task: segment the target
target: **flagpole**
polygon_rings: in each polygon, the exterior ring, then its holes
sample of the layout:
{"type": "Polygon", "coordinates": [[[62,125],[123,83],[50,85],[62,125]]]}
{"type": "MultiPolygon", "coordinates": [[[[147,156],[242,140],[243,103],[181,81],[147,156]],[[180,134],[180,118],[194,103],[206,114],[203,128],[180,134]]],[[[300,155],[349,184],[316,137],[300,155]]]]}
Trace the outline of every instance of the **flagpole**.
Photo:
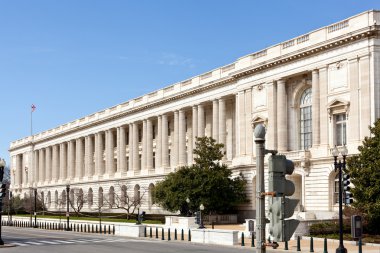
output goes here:
{"type": "Polygon", "coordinates": [[[31,117],[30,128],[30,132],[31,134],[29,135],[33,136],[33,110],[31,110],[31,117]]]}

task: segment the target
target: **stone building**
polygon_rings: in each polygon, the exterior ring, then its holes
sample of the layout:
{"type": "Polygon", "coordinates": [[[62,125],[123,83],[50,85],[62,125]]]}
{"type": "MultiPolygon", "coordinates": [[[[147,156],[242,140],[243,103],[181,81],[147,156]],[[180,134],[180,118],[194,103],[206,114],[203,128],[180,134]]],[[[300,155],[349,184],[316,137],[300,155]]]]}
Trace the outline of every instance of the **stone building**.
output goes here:
{"type": "Polygon", "coordinates": [[[240,58],[230,64],[98,112],[46,131],[12,142],[10,146],[11,166],[11,190],[16,194],[27,195],[36,187],[50,210],[61,209],[59,199],[65,195],[66,184],[70,184],[72,190],[87,193],[89,201],[83,209],[92,210],[104,196],[113,201],[114,195],[142,196],[141,207],[148,213],[161,213],[166,212],[153,203],[152,194],[155,184],[180,166],[192,163],[195,137],[210,136],[225,145],[226,154],[223,160],[236,175],[242,173],[247,182],[247,192],[250,202],[239,207],[241,217],[252,217],[255,209],[255,152],[253,127],[261,122],[267,126],[266,148],[277,150],[295,162],[295,172],[290,177],[297,187],[294,197],[301,200],[297,210],[299,217],[318,218],[329,218],[334,216],[338,208],[336,175],[334,171],[331,150],[334,146],[346,145],[350,154],[355,154],[364,137],[370,135],[368,127],[380,116],[380,45],[379,29],[380,12],[371,10],[240,58]]]}

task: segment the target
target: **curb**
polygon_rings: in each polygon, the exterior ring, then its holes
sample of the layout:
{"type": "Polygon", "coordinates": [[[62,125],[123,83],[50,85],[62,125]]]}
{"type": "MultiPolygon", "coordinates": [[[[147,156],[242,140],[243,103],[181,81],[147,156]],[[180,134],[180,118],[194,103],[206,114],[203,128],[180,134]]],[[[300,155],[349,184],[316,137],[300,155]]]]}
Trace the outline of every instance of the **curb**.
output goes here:
{"type": "MultiPolygon", "coordinates": [[[[369,246],[380,247],[380,244],[376,243],[368,243],[362,242],[363,247],[364,245],[369,246]]],[[[351,241],[343,240],[344,244],[357,245],[358,245],[358,241],[351,241]]],[[[317,237],[313,237],[313,240],[316,241],[324,241],[324,238],[317,237]]],[[[310,240],[311,237],[307,236],[302,236],[302,239],[309,240],[310,240]]],[[[337,242],[338,244],[339,240],[335,239],[328,239],[328,241],[337,242]]]]}

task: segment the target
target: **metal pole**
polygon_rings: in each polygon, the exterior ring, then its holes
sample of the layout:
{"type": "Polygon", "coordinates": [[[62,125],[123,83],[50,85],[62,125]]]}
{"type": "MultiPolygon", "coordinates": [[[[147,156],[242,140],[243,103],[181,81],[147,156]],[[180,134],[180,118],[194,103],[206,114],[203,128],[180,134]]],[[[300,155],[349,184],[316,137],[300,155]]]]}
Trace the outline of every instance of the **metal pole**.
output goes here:
{"type": "Polygon", "coordinates": [[[345,165],[345,156],[343,156],[343,162],[342,164],[340,160],[338,164],[337,161],[337,157],[334,157],[334,165],[337,166],[339,175],[339,247],[336,249],[336,253],[347,253],[347,249],[344,248],[343,241],[343,222],[342,203],[342,167],[346,166],[345,165]]]}
{"type": "Polygon", "coordinates": [[[260,193],[265,192],[264,177],[264,167],[265,145],[265,133],[266,135],[265,127],[261,124],[256,127],[254,131],[256,147],[256,236],[257,240],[256,247],[256,252],[264,253],[266,252],[265,243],[265,228],[266,224],[265,217],[265,196],[260,193]]]}
{"type": "Polygon", "coordinates": [[[70,185],[67,185],[66,188],[67,197],[66,195],[67,209],[67,214],[66,212],[67,221],[67,226],[66,231],[70,231],[71,230],[69,226],[69,221],[70,223],[69,218],[70,220],[69,213],[69,202],[70,198],[69,200],[70,185]]]}
{"type": "Polygon", "coordinates": [[[2,207],[3,203],[2,202],[2,198],[0,198],[0,245],[4,245],[4,241],[2,239],[2,207]]]}
{"type": "Polygon", "coordinates": [[[34,215],[35,221],[34,228],[35,228],[39,227],[37,225],[37,188],[35,188],[34,191],[34,215]]]}

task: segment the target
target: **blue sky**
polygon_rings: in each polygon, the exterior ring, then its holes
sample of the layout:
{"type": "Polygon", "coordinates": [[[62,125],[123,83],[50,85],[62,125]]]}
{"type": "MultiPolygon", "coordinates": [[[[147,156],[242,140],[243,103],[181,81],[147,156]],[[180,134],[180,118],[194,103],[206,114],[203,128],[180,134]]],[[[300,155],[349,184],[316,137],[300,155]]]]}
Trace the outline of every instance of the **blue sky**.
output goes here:
{"type": "Polygon", "coordinates": [[[149,92],[227,64],[242,56],[349,17],[370,9],[380,9],[380,1],[306,1],[286,0],[270,1],[246,1],[198,0],[188,1],[174,0],[128,1],[68,0],[64,1],[52,0],[21,1],[0,1],[0,92],[1,96],[0,155],[9,163],[9,142],[28,136],[30,132],[30,105],[35,104],[37,108],[33,115],[34,132],[38,133],[149,92]]]}

